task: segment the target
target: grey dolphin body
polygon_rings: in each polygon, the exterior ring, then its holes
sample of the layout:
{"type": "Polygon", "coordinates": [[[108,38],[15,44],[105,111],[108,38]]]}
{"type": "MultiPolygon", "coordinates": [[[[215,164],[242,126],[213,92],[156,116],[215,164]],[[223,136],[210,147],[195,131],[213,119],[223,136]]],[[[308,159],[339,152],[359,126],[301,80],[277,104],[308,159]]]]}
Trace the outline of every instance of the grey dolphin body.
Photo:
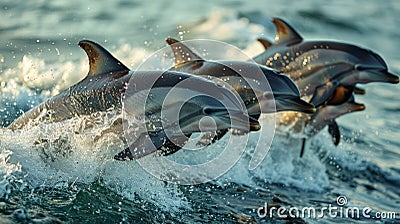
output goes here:
{"type": "MultiPolygon", "coordinates": [[[[302,96],[314,96],[312,102],[317,106],[322,104],[327,101],[338,86],[353,87],[358,83],[362,84],[373,82],[399,83],[399,77],[390,73],[384,60],[375,52],[351,44],[333,41],[304,41],[295,29],[282,19],[274,18],[273,21],[277,29],[277,33],[274,44],[262,38],[261,42],[267,50],[254,58],[256,62],[267,66],[289,75],[299,87],[302,96]]],[[[343,103],[349,99],[342,99],[343,103]]]]}
{"type": "Polygon", "coordinates": [[[129,88],[125,94],[125,104],[130,104],[125,107],[127,113],[134,117],[138,117],[144,116],[148,122],[142,132],[139,132],[139,137],[133,142],[129,148],[121,152],[114,158],[120,160],[127,160],[136,159],[160,150],[162,154],[167,155],[176,152],[185,144],[192,133],[213,131],[230,128],[234,128],[243,132],[256,131],[260,129],[259,122],[245,114],[246,109],[237,96],[230,90],[207,79],[183,73],[169,71],[165,72],[152,71],[148,72],[141,71],[133,73],[130,83],[135,88],[129,88]],[[207,122],[203,125],[198,125],[202,118],[213,118],[215,123],[213,124],[207,122]],[[147,99],[142,105],[135,103],[143,100],[141,99],[147,99]],[[130,102],[136,102],[132,105],[130,102]]]}
{"type": "MultiPolygon", "coordinates": [[[[316,113],[311,116],[306,122],[304,131],[305,135],[310,136],[310,137],[316,134],[322,130],[326,126],[328,126],[328,133],[332,136],[332,140],[334,145],[338,145],[341,137],[339,127],[335,120],[337,118],[348,113],[359,111],[363,111],[365,109],[365,105],[354,102],[354,95],[351,95],[347,101],[338,105],[328,105],[319,107],[316,113]]],[[[300,154],[300,158],[304,152],[305,142],[305,138],[303,138],[303,143],[302,148],[300,154]]]]}
{"type": "MultiPolygon", "coordinates": [[[[231,86],[241,97],[246,104],[255,105],[252,103],[258,96],[263,102],[256,102],[261,109],[258,113],[269,113],[278,111],[296,111],[308,113],[315,113],[315,108],[308,103],[300,99],[300,94],[298,88],[290,78],[271,69],[264,66],[260,66],[253,63],[241,61],[224,61],[218,62],[205,60],[191,50],[184,44],[172,38],[167,38],[166,40],[173,50],[175,58],[175,65],[171,70],[185,72],[201,76],[214,80],[219,79],[231,86]],[[265,96],[272,94],[275,100],[275,104],[276,108],[271,108],[271,106],[265,96]],[[249,81],[264,82],[254,85],[249,84],[249,81]],[[242,76],[238,71],[242,71],[246,74],[242,76]],[[261,73],[263,79],[260,78],[257,73],[261,73]],[[269,83],[264,83],[266,79],[269,83]]],[[[248,106],[249,114],[251,114],[251,110],[248,106]]]]}
{"type": "Polygon", "coordinates": [[[370,50],[362,48],[352,44],[333,41],[304,41],[300,34],[284,20],[277,18],[273,18],[272,22],[275,24],[277,31],[274,44],[264,39],[259,39],[266,50],[262,53],[254,58],[255,62],[271,67],[287,74],[292,78],[299,87],[302,97],[310,98],[310,102],[314,104],[317,108],[317,113],[312,116],[305,116],[307,121],[304,121],[306,126],[313,126],[314,128],[305,128],[315,130],[306,132],[307,135],[313,135],[327,125],[329,126],[329,131],[336,146],[339,142],[340,131],[334,119],[353,110],[347,111],[349,105],[356,105],[353,103],[353,93],[358,94],[365,94],[365,91],[355,86],[357,84],[363,84],[373,82],[399,83],[399,78],[395,75],[390,73],[384,60],[376,53],[370,50]],[[330,117],[327,123],[323,116],[330,117]],[[333,108],[335,104],[338,108],[333,108]]]}
{"type": "Polygon", "coordinates": [[[31,121],[33,125],[44,122],[56,122],[65,120],[82,115],[88,115],[100,111],[106,111],[110,108],[121,108],[122,96],[125,90],[124,88],[129,80],[131,75],[128,68],[116,59],[102,47],[90,41],[82,41],[78,43],[87,53],[89,60],[89,73],[83,80],[67,89],[27,112],[12,122],[8,127],[13,130],[21,129],[31,121]]]}
{"type": "MultiPolygon", "coordinates": [[[[270,113],[278,111],[298,111],[308,113],[316,112],[314,106],[300,99],[300,94],[298,89],[291,79],[285,75],[279,74],[273,70],[253,63],[241,61],[226,61],[218,62],[205,60],[195,53],[184,44],[172,38],[167,38],[166,41],[170,45],[175,57],[175,65],[171,70],[189,73],[204,77],[228,86],[238,93],[246,106],[249,115],[254,119],[258,119],[261,113],[270,113]],[[245,75],[238,74],[241,70],[245,75]]],[[[203,140],[197,143],[200,145],[208,145],[223,137],[229,131],[227,130],[218,130],[215,134],[212,139],[208,139],[207,135],[203,136],[203,140]]]]}
{"type": "MultiPolygon", "coordinates": [[[[327,125],[331,125],[334,119],[345,114],[357,111],[361,111],[365,109],[365,107],[363,104],[359,104],[354,101],[354,96],[351,96],[348,101],[342,104],[338,105],[328,105],[320,109],[315,113],[307,124],[305,130],[306,134],[310,136],[314,135],[324,128],[327,125]]],[[[338,125],[334,124],[329,128],[329,132],[335,136],[335,140],[338,144],[341,135],[336,136],[337,131],[332,130],[338,125]]]]}
{"type": "MultiPolygon", "coordinates": [[[[243,109],[235,101],[236,95],[228,89],[222,87],[206,79],[178,72],[168,71],[163,73],[148,71],[131,71],[101,46],[91,41],[85,40],[79,42],[79,46],[83,48],[88,55],[90,68],[87,76],[81,81],[29,111],[17,119],[7,127],[13,130],[21,129],[27,125],[36,125],[43,122],[58,122],[82,115],[87,115],[97,112],[104,112],[111,109],[120,112],[124,109],[123,104],[127,102],[125,98],[128,90],[131,97],[143,100],[142,96],[135,90],[143,90],[147,87],[152,94],[157,94],[157,97],[150,97],[142,113],[132,108],[128,112],[136,115],[159,116],[163,105],[161,97],[177,84],[187,80],[195,86],[216,90],[225,101],[230,102],[231,108],[221,106],[220,102],[208,96],[198,89],[197,91],[204,94],[188,100],[182,107],[182,111],[178,112],[180,108],[175,108],[179,114],[176,121],[181,127],[185,136],[189,136],[193,132],[200,132],[198,120],[206,116],[216,119],[216,128],[224,129],[232,127],[246,132],[259,128],[258,122],[252,120],[243,113],[243,109]],[[130,89],[128,83],[132,83],[136,84],[154,82],[153,86],[136,86],[130,89]],[[231,115],[226,113],[234,111],[231,115]],[[236,122],[230,122],[232,118],[236,122]]],[[[170,145],[172,149],[169,154],[179,150],[181,146],[174,144],[164,130],[146,129],[146,133],[139,133],[139,138],[130,147],[141,152],[128,154],[129,148],[114,157],[116,159],[132,159],[139,158],[170,145]]],[[[116,127],[118,134],[123,133],[122,122],[116,122],[116,127]]],[[[173,106],[173,102],[169,101],[169,106],[173,106]]]]}

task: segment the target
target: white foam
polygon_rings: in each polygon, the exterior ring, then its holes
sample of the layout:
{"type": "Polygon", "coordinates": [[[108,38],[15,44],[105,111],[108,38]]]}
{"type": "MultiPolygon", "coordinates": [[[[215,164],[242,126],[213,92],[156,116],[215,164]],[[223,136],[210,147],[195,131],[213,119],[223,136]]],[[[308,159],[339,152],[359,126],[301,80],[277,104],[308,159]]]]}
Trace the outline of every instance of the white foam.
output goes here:
{"type": "Polygon", "coordinates": [[[191,27],[190,35],[187,36],[194,36],[202,38],[207,38],[221,41],[235,39],[240,36],[242,41],[246,43],[249,42],[255,42],[256,38],[266,31],[265,30],[264,27],[258,24],[250,23],[247,18],[238,18],[238,13],[233,11],[225,10],[217,10],[211,12],[205,20],[195,26],[191,27]]]}
{"type": "Polygon", "coordinates": [[[280,135],[275,136],[275,137],[271,147],[266,157],[259,167],[253,170],[249,170],[249,162],[252,155],[252,148],[248,147],[245,155],[232,170],[231,170],[218,181],[223,184],[228,182],[232,182],[244,184],[248,186],[268,188],[268,184],[274,183],[306,190],[321,192],[329,186],[329,179],[324,165],[315,154],[311,153],[312,152],[306,154],[301,158],[299,157],[301,145],[300,139],[288,139],[287,137],[280,135]]]}
{"type": "Polygon", "coordinates": [[[9,176],[18,171],[24,174],[23,182],[32,189],[45,186],[50,187],[59,186],[61,182],[67,187],[74,183],[89,184],[95,181],[99,181],[117,193],[131,200],[136,200],[136,195],[147,201],[152,202],[169,211],[176,211],[183,207],[190,208],[176,185],[167,185],[149,174],[134,161],[130,162],[122,162],[114,160],[113,156],[124,148],[123,142],[113,133],[109,133],[96,141],[95,138],[104,128],[109,126],[114,120],[116,116],[110,116],[110,113],[98,115],[95,121],[88,117],[83,117],[52,124],[42,124],[14,132],[4,129],[0,141],[3,150],[0,154],[0,166],[5,173],[0,185],[0,192],[8,192],[9,176]]]}
{"type": "MultiPolygon", "coordinates": [[[[23,181],[21,178],[21,166],[19,162],[13,163],[9,162],[10,157],[12,153],[12,151],[5,149],[0,152],[0,177],[1,175],[0,184],[0,195],[3,199],[3,197],[7,199],[9,194],[11,193],[11,190],[16,188],[19,189],[24,186],[23,185],[23,181]]],[[[2,149],[3,148],[1,143],[0,145],[2,149]]]]}
{"type": "MultiPolygon", "coordinates": [[[[0,75],[0,82],[4,82],[4,85],[10,86],[15,90],[14,95],[17,95],[21,88],[25,88],[43,91],[48,96],[54,95],[78,82],[84,78],[88,72],[89,67],[88,60],[86,57],[77,62],[73,61],[61,61],[55,64],[47,64],[43,58],[24,55],[21,61],[18,63],[16,67],[7,69],[1,77],[0,75]]],[[[114,52],[117,58],[118,58],[128,66],[133,66],[143,61],[148,54],[147,51],[142,48],[134,48],[127,44],[124,44],[114,52]]]]}
{"type": "Polygon", "coordinates": [[[15,68],[7,69],[2,77],[3,80],[7,82],[14,81],[14,82],[31,89],[51,90],[51,95],[53,95],[75,83],[84,77],[87,72],[84,71],[85,69],[83,61],[78,63],[74,63],[71,61],[66,61],[62,63],[55,65],[47,65],[43,59],[32,57],[33,56],[24,55],[22,59],[15,68]]]}
{"type": "MultiPolygon", "coordinates": [[[[96,116],[96,120],[83,117],[58,123],[44,124],[14,132],[2,128],[1,142],[0,165],[3,176],[0,186],[0,192],[9,192],[10,176],[21,173],[18,177],[22,187],[27,186],[31,188],[63,186],[67,187],[76,183],[89,184],[95,181],[99,181],[111,190],[131,200],[135,201],[139,198],[155,204],[165,211],[177,212],[181,209],[191,209],[191,205],[183,195],[178,185],[167,184],[148,174],[136,161],[124,162],[113,160],[113,155],[122,150],[124,146],[121,140],[113,133],[107,134],[97,141],[94,140],[97,135],[114,121],[115,117],[111,112],[96,116]]],[[[252,171],[249,170],[250,155],[258,140],[257,136],[251,134],[246,155],[229,171],[216,182],[222,185],[228,183],[240,183],[256,187],[267,187],[269,183],[280,183],[286,185],[308,190],[320,191],[329,186],[329,181],[324,167],[315,155],[308,153],[303,158],[299,159],[299,149],[292,147],[298,144],[283,137],[276,138],[272,148],[266,158],[259,167],[252,171]]],[[[216,144],[211,147],[219,147],[225,144],[216,144]]]]}

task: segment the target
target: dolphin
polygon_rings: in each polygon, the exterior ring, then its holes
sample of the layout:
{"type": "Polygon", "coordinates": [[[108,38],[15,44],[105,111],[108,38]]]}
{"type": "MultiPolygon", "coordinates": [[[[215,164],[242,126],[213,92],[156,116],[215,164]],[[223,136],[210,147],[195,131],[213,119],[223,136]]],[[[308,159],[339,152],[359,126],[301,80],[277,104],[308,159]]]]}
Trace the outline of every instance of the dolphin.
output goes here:
{"type": "MultiPolygon", "coordinates": [[[[287,74],[293,79],[300,89],[301,96],[310,99],[309,102],[313,104],[317,107],[317,115],[307,117],[310,119],[307,123],[320,123],[320,121],[312,121],[327,113],[318,113],[319,110],[326,111],[325,105],[331,112],[334,105],[338,106],[337,110],[344,109],[343,113],[347,113],[347,109],[339,105],[343,104],[348,105],[354,94],[365,94],[366,91],[356,86],[356,84],[364,84],[372,82],[383,82],[395,84],[399,82],[399,77],[389,72],[385,61],[376,53],[370,50],[352,44],[334,41],[321,40],[309,41],[304,41],[300,34],[291,26],[286,22],[279,18],[273,18],[272,21],[275,25],[277,30],[274,43],[264,39],[258,39],[266,50],[262,53],[254,58],[255,62],[271,67],[287,74]]],[[[329,129],[335,144],[338,144],[340,139],[335,136],[340,136],[339,129],[334,127],[336,123],[333,118],[329,125],[329,129]]],[[[317,128],[318,131],[323,128],[317,128]]],[[[336,114],[340,113],[336,110],[336,114]]]]}
{"type": "MultiPolygon", "coordinates": [[[[351,87],[358,83],[363,84],[373,82],[383,82],[395,84],[399,82],[399,77],[389,72],[385,61],[376,53],[370,50],[352,44],[334,41],[321,40],[309,41],[304,41],[300,34],[291,26],[286,22],[279,18],[273,18],[272,21],[276,26],[277,32],[274,44],[264,39],[258,39],[266,49],[264,52],[253,58],[258,63],[273,68],[288,75],[293,79],[298,86],[302,96],[314,96],[311,102],[317,106],[323,104],[328,99],[338,86],[351,87]],[[319,91],[321,94],[314,94],[319,91]]],[[[343,98],[341,102],[346,102],[348,99],[343,98]]]]}
{"type": "Polygon", "coordinates": [[[12,130],[21,129],[28,124],[33,125],[37,125],[44,122],[57,122],[73,118],[74,116],[87,115],[101,111],[106,111],[110,108],[122,108],[122,97],[125,90],[126,83],[128,83],[131,76],[130,70],[101,46],[89,40],[83,40],[78,43],[80,47],[84,49],[89,59],[89,71],[86,77],[78,83],[72,86],[25,113],[10,124],[8,128],[12,130]]]}
{"type": "MultiPolygon", "coordinates": [[[[143,100],[143,93],[147,89],[149,93],[157,95],[157,97],[150,97],[142,114],[149,116],[160,116],[160,112],[163,106],[169,106],[169,113],[179,114],[177,121],[185,137],[194,132],[201,132],[199,125],[199,120],[205,117],[209,117],[215,120],[216,125],[212,126],[212,130],[217,129],[235,128],[244,132],[260,129],[259,123],[248,117],[237,100],[237,95],[231,91],[205,78],[173,71],[166,71],[161,74],[157,71],[131,71],[99,44],[88,40],[81,40],[78,45],[86,51],[89,61],[89,72],[84,79],[22,115],[7,127],[12,130],[22,129],[27,126],[37,125],[41,123],[51,123],[70,119],[74,117],[113,110],[120,114],[124,111],[132,114],[141,115],[136,109],[128,106],[137,102],[128,100],[143,100]],[[185,81],[198,88],[194,88],[198,94],[194,97],[184,102],[182,96],[179,103],[183,103],[181,107],[174,107],[177,102],[162,102],[169,89],[185,81]],[[214,98],[208,94],[207,90],[214,91],[214,98]],[[146,85],[150,82],[154,82],[153,86],[146,85]],[[220,102],[228,102],[227,106],[220,102]],[[128,83],[135,84],[133,88],[128,83]]],[[[128,159],[136,159],[154,152],[164,147],[172,146],[172,153],[180,149],[181,145],[177,146],[170,138],[178,137],[177,143],[183,143],[182,136],[167,133],[168,125],[164,130],[155,130],[150,128],[143,133],[139,133],[139,138],[129,147],[141,152],[128,154],[128,159]]],[[[119,134],[123,133],[123,122],[115,122],[114,130],[119,134]]],[[[121,160],[129,149],[127,148],[113,158],[121,160]]],[[[210,126],[205,125],[206,132],[210,126]]]]}
{"type": "MultiPolygon", "coordinates": [[[[328,125],[328,131],[332,138],[334,145],[338,145],[340,141],[340,136],[341,136],[340,132],[339,127],[336,122],[335,119],[345,114],[365,110],[365,105],[363,104],[356,103],[354,99],[354,95],[351,95],[346,102],[339,105],[333,105],[321,106],[311,117],[306,123],[304,131],[305,135],[310,137],[316,134],[320,131],[326,126],[328,125]]],[[[304,137],[300,156],[301,158],[304,152],[305,141],[304,137]]]]}
{"type": "Polygon", "coordinates": [[[175,62],[174,66],[171,70],[184,72],[206,77],[213,80],[218,79],[232,87],[241,97],[246,104],[261,96],[262,102],[258,102],[262,113],[269,113],[278,111],[297,111],[307,113],[311,113],[315,112],[314,106],[300,99],[300,93],[297,87],[289,77],[283,74],[278,73],[272,69],[263,66],[248,62],[240,61],[224,61],[218,62],[205,60],[180,41],[168,37],[166,41],[171,47],[175,57],[175,62]],[[269,88],[266,83],[255,85],[250,85],[248,78],[261,82],[265,82],[265,79],[261,80],[255,75],[250,72],[258,73],[256,71],[261,71],[269,84],[269,88]],[[270,108],[271,104],[268,104],[265,96],[270,96],[271,93],[266,93],[267,89],[272,90],[272,94],[275,101],[276,108],[270,108]],[[237,71],[251,71],[244,74],[250,77],[242,77],[237,71]]]}
{"type": "MultiPolygon", "coordinates": [[[[246,106],[249,115],[254,119],[258,119],[261,113],[270,113],[282,111],[297,111],[307,113],[315,113],[314,106],[300,99],[300,93],[297,87],[290,78],[273,70],[263,66],[248,62],[240,61],[225,61],[219,62],[206,60],[201,57],[184,44],[172,38],[166,38],[166,42],[170,45],[175,57],[175,63],[171,70],[183,72],[205,77],[224,85],[226,84],[239,94],[246,106]],[[247,77],[241,76],[238,71],[244,72],[247,77]],[[263,79],[256,75],[261,72],[263,79]],[[248,82],[256,81],[256,84],[252,85],[248,82]],[[268,83],[264,82],[268,79],[268,83]]],[[[218,130],[210,140],[207,134],[197,144],[202,146],[211,144],[225,135],[229,130],[218,130]]]]}
{"type": "Polygon", "coordinates": [[[127,89],[125,103],[129,104],[134,101],[133,105],[126,105],[127,113],[134,117],[140,117],[144,116],[148,122],[142,132],[139,133],[139,138],[130,145],[131,146],[114,157],[119,160],[128,160],[137,159],[160,150],[160,154],[167,155],[173,153],[180,149],[187,141],[192,133],[197,132],[207,132],[232,128],[240,131],[240,133],[246,133],[250,131],[257,131],[261,128],[258,121],[246,115],[246,108],[240,101],[238,96],[228,89],[210,80],[204,78],[183,73],[170,71],[165,72],[149,71],[151,72],[139,71],[135,71],[132,76],[129,84],[136,88],[127,89]],[[144,110],[136,103],[142,100],[146,94],[149,96],[144,104],[144,110]],[[216,123],[205,121],[204,125],[199,124],[203,118],[211,119],[216,123]],[[153,80],[154,84],[148,89],[149,80],[153,80]],[[163,121],[162,126],[159,120],[163,121]]]}

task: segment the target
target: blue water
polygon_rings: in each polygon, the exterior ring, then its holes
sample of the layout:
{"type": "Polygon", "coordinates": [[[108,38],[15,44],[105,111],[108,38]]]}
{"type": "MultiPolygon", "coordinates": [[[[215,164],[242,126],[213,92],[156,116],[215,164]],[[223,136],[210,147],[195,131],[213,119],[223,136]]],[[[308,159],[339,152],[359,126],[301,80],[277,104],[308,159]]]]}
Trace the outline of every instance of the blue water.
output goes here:
{"type": "MultiPolygon", "coordinates": [[[[269,153],[261,165],[251,172],[248,168],[249,157],[245,156],[225,175],[210,183],[193,186],[183,186],[165,183],[151,176],[135,162],[125,163],[113,161],[112,157],[122,144],[116,136],[110,135],[105,139],[94,143],[92,130],[85,129],[85,119],[79,118],[59,124],[43,125],[23,131],[12,132],[4,128],[0,128],[0,223],[141,223],[262,222],[271,220],[258,218],[257,209],[266,202],[278,206],[314,207],[321,208],[330,204],[336,205],[337,196],[347,196],[349,206],[370,207],[374,212],[395,211],[398,218],[390,220],[335,218],[314,219],[310,218],[294,219],[272,218],[273,222],[298,222],[315,223],[399,221],[400,195],[400,105],[399,101],[400,85],[370,84],[365,86],[367,95],[356,97],[357,102],[366,104],[366,111],[345,115],[337,120],[344,138],[338,147],[333,146],[326,129],[308,141],[305,156],[299,159],[300,140],[291,137],[290,130],[277,133],[269,153]]],[[[270,19],[277,16],[285,18],[307,39],[334,39],[354,43],[374,50],[384,58],[393,73],[400,74],[400,30],[400,3],[396,1],[250,1],[232,1],[226,2],[204,1],[189,2],[155,1],[147,3],[138,1],[59,1],[41,0],[35,1],[0,1],[0,125],[5,126],[25,111],[82,79],[88,71],[86,54],[76,45],[80,39],[90,39],[99,42],[133,70],[153,52],[166,45],[164,39],[168,36],[184,40],[203,38],[223,41],[241,48],[251,57],[263,51],[262,46],[255,41],[258,36],[273,39],[275,31],[270,19]]],[[[99,123],[106,124],[111,121],[106,116],[100,118],[99,123]]],[[[251,134],[249,150],[256,142],[251,134]]]]}

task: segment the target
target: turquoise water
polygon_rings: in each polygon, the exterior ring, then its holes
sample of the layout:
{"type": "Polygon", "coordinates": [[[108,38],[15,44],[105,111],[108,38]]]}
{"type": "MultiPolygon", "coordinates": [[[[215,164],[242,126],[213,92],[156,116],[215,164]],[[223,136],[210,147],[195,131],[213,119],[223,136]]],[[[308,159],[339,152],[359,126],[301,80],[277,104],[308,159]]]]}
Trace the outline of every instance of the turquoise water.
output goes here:
{"type": "MultiPolygon", "coordinates": [[[[368,94],[357,97],[357,102],[366,104],[366,110],[341,117],[338,121],[343,135],[343,142],[335,148],[325,129],[307,143],[307,149],[303,158],[299,158],[301,142],[290,137],[290,131],[283,131],[275,137],[271,150],[261,165],[254,170],[248,170],[249,156],[245,156],[225,175],[210,183],[194,186],[182,186],[161,182],[142,169],[136,162],[124,163],[113,161],[112,157],[122,144],[113,134],[94,144],[92,140],[93,134],[85,128],[85,119],[77,119],[60,124],[44,125],[20,132],[12,132],[4,128],[0,128],[0,223],[145,223],[156,222],[188,223],[195,222],[256,222],[271,221],[257,217],[257,208],[267,203],[278,206],[299,207],[313,206],[319,208],[335,203],[338,196],[347,196],[349,206],[370,207],[374,212],[397,211],[397,219],[390,220],[337,218],[314,219],[310,218],[296,219],[272,218],[273,222],[297,222],[316,223],[322,221],[328,223],[345,222],[399,221],[400,195],[400,167],[399,102],[400,85],[371,84],[364,86],[368,94]],[[47,144],[41,139],[49,139],[47,144]]],[[[95,1],[27,1],[0,1],[0,13],[2,20],[0,24],[0,122],[4,127],[25,111],[83,78],[88,70],[86,54],[76,45],[80,39],[91,39],[100,43],[133,70],[154,51],[166,46],[164,39],[168,36],[184,40],[203,38],[223,41],[241,48],[252,58],[262,51],[262,46],[255,41],[258,36],[273,39],[275,30],[270,20],[275,16],[286,18],[306,39],[335,39],[353,43],[373,49],[383,57],[393,73],[400,74],[400,38],[399,23],[400,3],[396,1],[298,1],[238,1],[220,2],[208,1],[186,2],[156,1],[149,3],[130,1],[99,2],[95,1]]],[[[250,135],[249,151],[256,143],[255,137],[250,135]]],[[[110,121],[106,116],[99,120],[105,124],[110,121]]]]}

